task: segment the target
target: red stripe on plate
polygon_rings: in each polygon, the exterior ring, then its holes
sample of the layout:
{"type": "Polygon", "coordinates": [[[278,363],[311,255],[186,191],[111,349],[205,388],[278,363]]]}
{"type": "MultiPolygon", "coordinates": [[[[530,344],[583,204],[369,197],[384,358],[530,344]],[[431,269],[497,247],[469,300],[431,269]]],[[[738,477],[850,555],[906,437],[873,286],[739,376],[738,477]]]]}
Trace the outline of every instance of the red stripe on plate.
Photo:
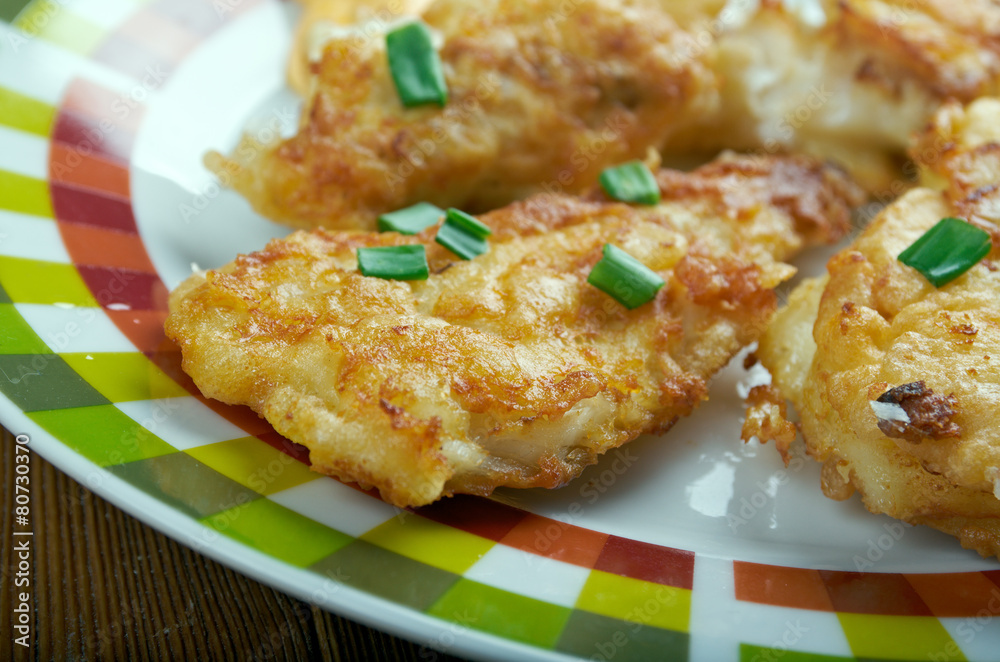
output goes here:
{"type": "Polygon", "coordinates": [[[693,575],[695,555],[693,552],[665,547],[615,536],[610,536],[593,568],[595,569],[645,581],[657,583],[690,590],[693,584],[693,575]]]}
{"type": "Polygon", "coordinates": [[[902,574],[890,574],[826,571],[818,571],[828,591],[834,610],[843,613],[904,616],[933,616],[932,611],[902,574]]]}
{"type": "Polygon", "coordinates": [[[57,116],[52,135],[52,141],[71,147],[79,153],[91,151],[93,155],[101,157],[111,162],[127,164],[135,139],[134,134],[116,125],[110,120],[95,120],[87,116],[83,116],[63,108],[57,116]]]}
{"type": "Polygon", "coordinates": [[[457,495],[450,499],[444,499],[430,505],[420,508],[416,512],[422,516],[440,523],[495,541],[500,541],[521,521],[527,516],[526,512],[495,501],[463,495],[457,495]]]}
{"type": "Polygon", "coordinates": [[[63,222],[83,224],[108,228],[130,233],[137,234],[137,228],[130,204],[122,199],[53,182],[50,186],[52,202],[56,219],[63,222]]]}
{"type": "Polygon", "coordinates": [[[86,284],[102,307],[135,310],[166,310],[167,304],[168,290],[157,275],[115,268],[77,265],[78,271],[86,284]]]}

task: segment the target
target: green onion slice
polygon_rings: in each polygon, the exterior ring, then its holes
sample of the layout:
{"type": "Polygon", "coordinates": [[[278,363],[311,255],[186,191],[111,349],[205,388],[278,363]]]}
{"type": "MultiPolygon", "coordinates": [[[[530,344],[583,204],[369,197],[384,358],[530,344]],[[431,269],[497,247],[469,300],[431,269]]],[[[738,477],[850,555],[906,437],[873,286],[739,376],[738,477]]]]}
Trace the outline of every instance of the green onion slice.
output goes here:
{"type": "Polygon", "coordinates": [[[589,283],[611,296],[628,309],[634,309],[652,300],[665,283],[660,276],[623,250],[611,244],[604,244],[603,257],[594,267],[587,278],[589,283]]]}
{"type": "Polygon", "coordinates": [[[396,280],[426,280],[430,274],[426,256],[425,246],[418,244],[397,246],[365,248],[358,248],[357,253],[359,271],[365,276],[396,280]]]}
{"type": "Polygon", "coordinates": [[[387,232],[392,231],[407,235],[414,235],[437,223],[441,217],[445,215],[445,211],[430,203],[421,202],[410,207],[381,215],[378,219],[378,228],[380,232],[387,232]]]}
{"type": "Polygon", "coordinates": [[[990,235],[985,231],[957,218],[944,218],[929,230],[898,256],[899,261],[918,270],[930,282],[936,287],[941,287],[962,275],[987,255],[992,247],[990,235]]]}
{"type": "Polygon", "coordinates": [[[613,199],[628,203],[633,203],[645,205],[656,205],[660,200],[660,193],[659,186],[653,174],[647,166],[641,161],[633,161],[622,165],[607,169],[602,172],[599,179],[601,185],[605,192],[613,199]]]}
{"type": "Polygon", "coordinates": [[[453,208],[447,211],[445,221],[439,229],[435,239],[438,243],[447,248],[464,260],[469,260],[488,251],[489,245],[486,239],[492,233],[488,227],[469,214],[453,208]]]}
{"type": "Polygon", "coordinates": [[[446,105],[448,98],[448,92],[439,55],[434,46],[430,30],[425,23],[417,21],[405,25],[390,32],[385,36],[390,70],[402,104],[408,108],[430,104],[446,105]]]}
{"type": "Polygon", "coordinates": [[[458,226],[465,231],[481,239],[484,239],[492,234],[491,229],[473,216],[457,209],[451,208],[447,211],[447,221],[458,226]]]}

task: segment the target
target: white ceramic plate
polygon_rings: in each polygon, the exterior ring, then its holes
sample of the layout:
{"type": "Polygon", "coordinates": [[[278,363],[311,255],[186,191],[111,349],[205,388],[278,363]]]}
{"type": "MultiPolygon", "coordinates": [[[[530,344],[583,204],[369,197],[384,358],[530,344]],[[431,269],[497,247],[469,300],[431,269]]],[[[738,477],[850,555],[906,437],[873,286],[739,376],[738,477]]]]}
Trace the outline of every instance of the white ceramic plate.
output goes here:
{"type": "Polygon", "coordinates": [[[100,495],[182,542],[256,579],[335,611],[449,653],[485,659],[726,660],[956,659],[1000,660],[1000,571],[940,533],[868,514],[856,499],[838,504],[820,495],[817,465],[797,457],[786,470],[772,448],[740,443],[741,389],[762,376],[732,366],[714,381],[711,401],[663,439],[642,439],[611,455],[562,491],[502,491],[496,499],[456,498],[412,514],[389,507],[373,496],[307,471],[300,448],[283,441],[250,412],[204,401],[179,370],[178,350],[162,337],[166,293],[197,267],[215,268],[287,231],[255,215],[237,195],[220,189],[200,162],[206,149],[230,150],[247,125],[262,138],[295,125],[299,101],[284,89],[283,70],[296,8],[263,0],[80,0],[32,4],[15,25],[0,32],[0,246],[0,421],[31,439],[29,446],[100,495]]]}

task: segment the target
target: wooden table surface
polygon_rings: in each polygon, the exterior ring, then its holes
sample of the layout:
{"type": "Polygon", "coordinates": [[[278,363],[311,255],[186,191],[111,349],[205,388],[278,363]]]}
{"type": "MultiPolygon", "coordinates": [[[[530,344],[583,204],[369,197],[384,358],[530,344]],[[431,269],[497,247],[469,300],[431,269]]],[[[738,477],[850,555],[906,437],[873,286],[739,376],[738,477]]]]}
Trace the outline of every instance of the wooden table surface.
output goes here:
{"type": "Polygon", "coordinates": [[[324,611],[247,578],[173,541],[90,492],[34,453],[29,456],[30,522],[33,537],[13,535],[26,529],[15,522],[16,444],[13,436],[3,430],[3,459],[2,577],[0,593],[0,659],[77,660],[85,659],[186,660],[230,659],[249,660],[458,660],[452,657],[391,636],[324,611]],[[30,649],[15,645],[18,592],[29,591],[32,604],[30,649]],[[16,587],[19,558],[14,546],[31,539],[27,573],[28,587],[16,587]]]}

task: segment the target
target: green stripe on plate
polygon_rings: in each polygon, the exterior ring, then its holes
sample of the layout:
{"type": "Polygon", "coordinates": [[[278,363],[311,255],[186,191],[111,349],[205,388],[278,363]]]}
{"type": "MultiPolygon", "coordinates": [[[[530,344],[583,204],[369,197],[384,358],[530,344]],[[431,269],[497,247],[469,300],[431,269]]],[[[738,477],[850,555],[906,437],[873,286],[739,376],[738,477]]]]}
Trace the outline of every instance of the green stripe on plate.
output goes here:
{"type": "Polygon", "coordinates": [[[12,211],[51,219],[54,215],[51,202],[48,185],[46,181],[6,171],[0,169],[0,208],[12,211]]]}
{"type": "Polygon", "coordinates": [[[176,452],[174,448],[134,421],[112,405],[106,405],[30,413],[30,418],[66,445],[98,465],[106,467],[176,452]]]}
{"type": "Polygon", "coordinates": [[[54,354],[23,355],[0,355],[0,390],[17,406],[25,412],[33,412],[108,404],[107,400],[70,368],[62,358],[54,354]]]}
{"type": "Polygon", "coordinates": [[[592,570],[577,600],[575,607],[613,618],[678,631],[687,632],[690,620],[691,590],[678,588],[622,576],[597,570],[592,570]]]}
{"type": "Polygon", "coordinates": [[[856,658],[848,658],[804,652],[791,651],[787,649],[762,647],[745,644],[740,644],[740,662],[776,662],[780,660],[784,662],[853,662],[856,658]]]}
{"type": "Polygon", "coordinates": [[[56,111],[52,106],[4,87],[0,87],[0,124],[16,129],[38,135],[45,138],[49,137],[54,120],[56,111]]]}
{"type": "Polygon", "coordinates": [[[202,446],[188,450],[188,454],[224,475],[262,495],[268,495],[318,479],[320,475],[310,470],[308,466],[254,437],[246,437],[202,446]]]}
{"type": "Polygon", "coordinates": [[[23,8],[28,4],[28,0],[0,0],[0,20],[7,22],[12,22],[23,8]]]}
{"type": "Polygon", "coordinates": [[[859,658],[872,658],[882,660],[920,660],[965,661],[965,656],[937,618],[928,616],[894,616],[867,614],[837,613],[838,617],[853,653],[859,658]]]}
{"type": "Polygon", "coordinates": [[[340,590],[340,584],[346,584],[363,591],[420,611],[425,611],[454,585],[458,579],[457,575],[410,559],[362,540],[357,540],[313,565],[310,569],[324,577],[311,596],[313,600],[322,600],[340,590]]]}
{"type": "Polygon", "coordinates": [[[10,297],[16,303],[63,304],[85,307],[97,307],[97,302],[73,265],[20,258],[0,256],[0,281],[10,297]]]}
{"type": "Polygon", "coordinates": [[[13,305],[9,303],[0,303],[0,354],[24,354],[28,355],[52,353],[50,350],[23,318],[13,305]]]}
{"type": "Polygon", "coordinates": [[[353,541],[352,537],[330,528],[267,499],[260,499],[244,505],[203,518],[201,521],[220,533],[251,546],[266,554],[300,567],[310,566],[353,541]]]}
{"type": "Polygon", "coordinates": [[[462,578],[428,610],[428,614],[459,625],[547,649],[554,648],[568,620],[572,610],[566,607],[549,603],[462,578]]]}
{"type": "Polygon", "coordinates": [[[614,662],[646,662],[650,660],[688,660],[690,636],[686,633],[628,622],[576,609],[572,614],[557,645],[557,650],[586,659],[614,660],[614,662]]]}
{"type": "MultiPolygon", "coordinates": [[[[261,498],[259,494],[242,486],[182,452],[175,453],[110,467],[108,471],[146,492],[157,500],[196,519],[234,509],[261,498]]],[[[218,537],[218,533],[210,532],[213,539],[218,537]]]]}
{"type": "Polygon", "coordinates": [[[188,392],[181,387],[143,354],[136,352],[123,352],[119,353],[69,353],[61,355],[71,367],[112,403],[142,400],[153,400],[189,396],[188,392]]]}
{"type": "Polygon", "coordinates": [[[65,49],[87,56],[102,42],[106,35],[106,30],[64,9],[60,3],[53,0],[38,0],[30,5],[12,24],[20,29],[28,36],[38,36],[65,49]]]}

